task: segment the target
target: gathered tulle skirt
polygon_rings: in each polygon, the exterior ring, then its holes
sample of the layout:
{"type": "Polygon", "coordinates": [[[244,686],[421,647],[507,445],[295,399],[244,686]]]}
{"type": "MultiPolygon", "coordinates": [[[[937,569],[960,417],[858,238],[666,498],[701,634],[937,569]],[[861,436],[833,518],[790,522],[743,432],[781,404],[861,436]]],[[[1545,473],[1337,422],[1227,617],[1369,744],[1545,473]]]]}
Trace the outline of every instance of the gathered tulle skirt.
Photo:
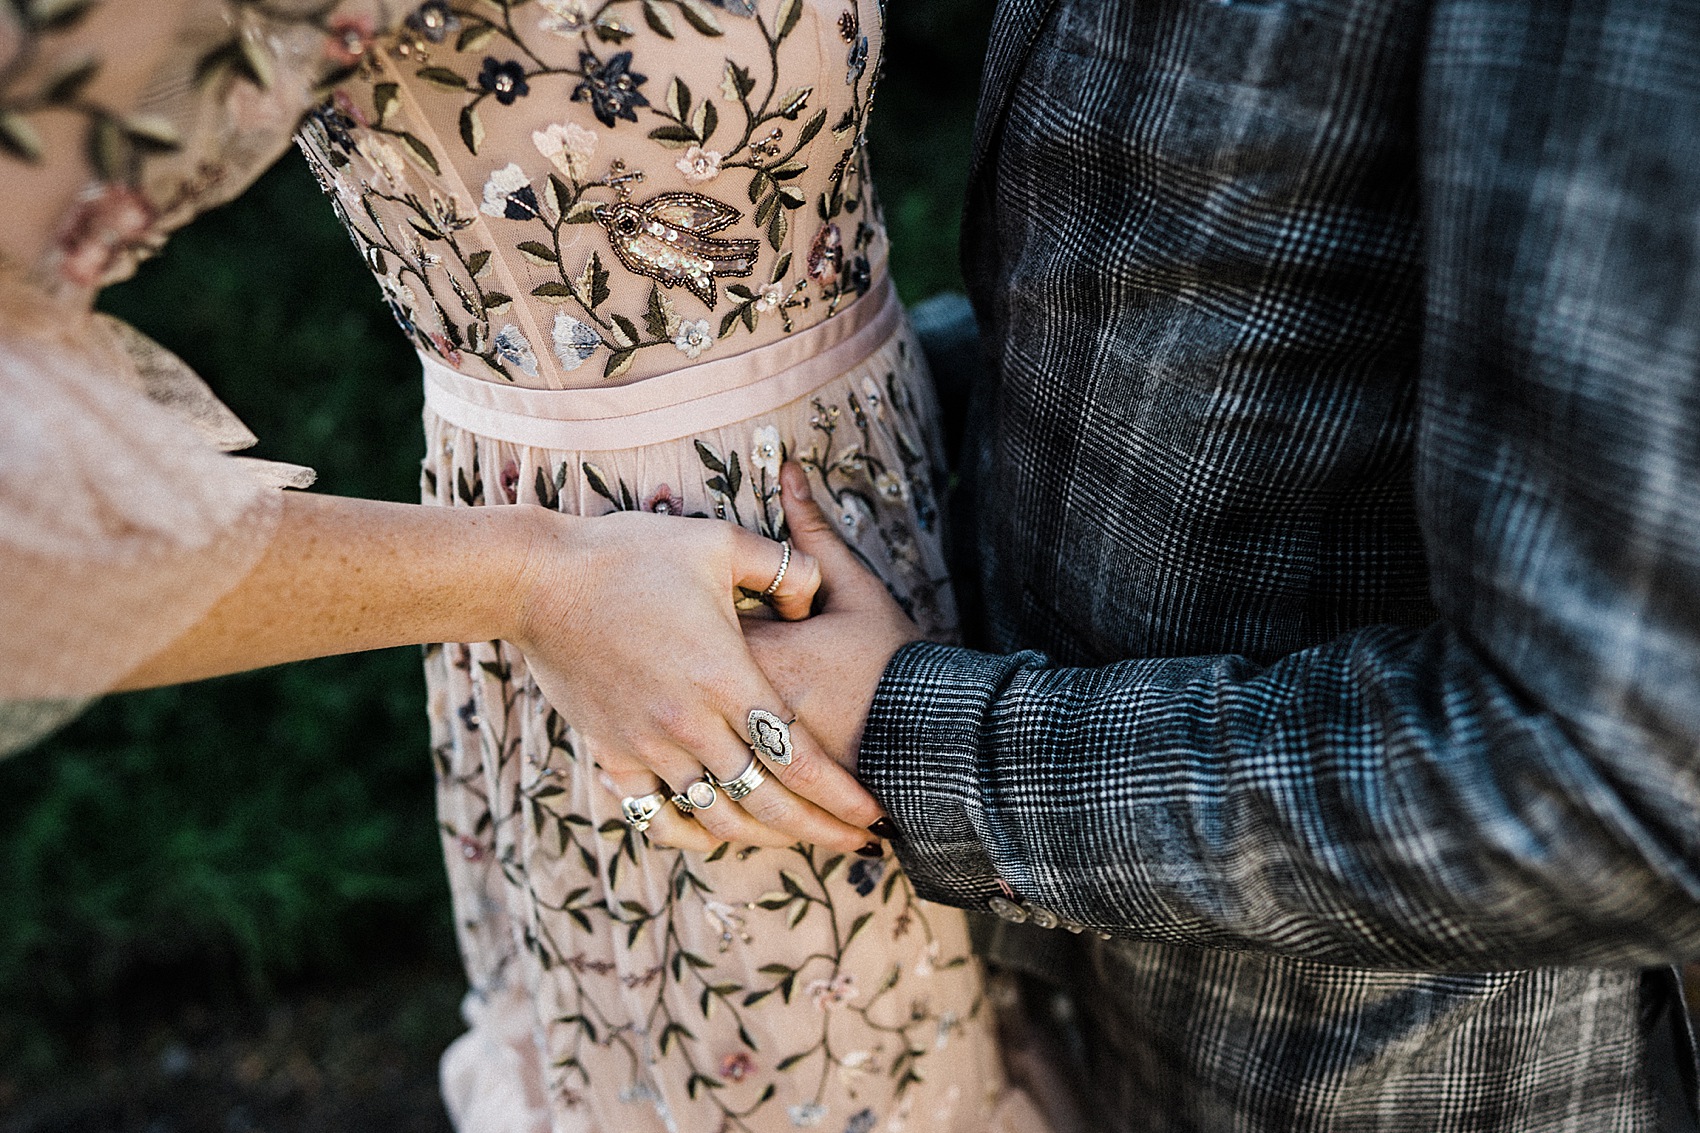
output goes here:
{"type": "MultiPolygon", "coordinates": [[[[441,829],[470,991],[464,1009],[470,1029],[443,1058],[444,1095],[460,1133],[709,1133],[819,1128],[838,1133],[1041,1131],[1045,1122],[1003,1080],[989,1005],[960,911],[920,902],[892,855],[873,861],[809,848],[725,850],[707,855],[656,847],[628,830],[575,730],[541,698],[517,649],[497,642],[437,646],[427,658],[441,829]]],[[[617,399],[556,398],[536,392],[439,386],[427,412],[426,501],[451,507],[528,502],[588,516],[626,509],[722,517],[774,537],[783,534],[777,472],[782,458],[799,459],[841,532],[930,635],[948,636],[955,622],[939,539],[935,426],[929,383],[916,342],[886,284],[807,340],[787,340],[777,358],[739,357],[745,381],[726,369],[690,385],[691,369],[667,377],[695,400],[682,414],[677,398],[639,392],[623,429],[617,399]],[[647,444],[607,443],[648,430],[647,444]],[[600,448],[548,447],[590,440],[600,448]]]]}

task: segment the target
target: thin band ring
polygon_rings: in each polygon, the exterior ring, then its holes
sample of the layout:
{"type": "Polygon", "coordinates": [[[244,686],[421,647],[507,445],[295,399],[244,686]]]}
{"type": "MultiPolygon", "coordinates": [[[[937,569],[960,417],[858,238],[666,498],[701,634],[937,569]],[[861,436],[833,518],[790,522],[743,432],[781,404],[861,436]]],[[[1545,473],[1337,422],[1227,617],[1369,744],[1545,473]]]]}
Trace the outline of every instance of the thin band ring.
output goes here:
{"type": "Polygon", "coordinates": [[[718,782],[720,787],[729,799],[735,802],[740,801],[748,796],[765,781],[766,773],[759,759],[752,754],[750,762],[742,772],[732,779],[718,782]]]}
{"type": "Polygon", "coordinates": [[[782,543],[783,553],[781,563],[773,580],[761,594],[762,600],[771,600],[776,593],[786,574],[792,555],[792,546],[788,540],[782,543]]]}

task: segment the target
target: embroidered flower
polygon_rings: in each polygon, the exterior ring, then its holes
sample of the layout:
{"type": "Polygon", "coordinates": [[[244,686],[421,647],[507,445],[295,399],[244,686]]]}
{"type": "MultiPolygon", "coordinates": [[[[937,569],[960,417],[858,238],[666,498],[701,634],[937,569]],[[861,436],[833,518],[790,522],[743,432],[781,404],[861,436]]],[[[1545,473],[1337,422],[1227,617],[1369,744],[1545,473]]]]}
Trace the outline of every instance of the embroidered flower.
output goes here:
{"type": "Polygon", "coordinates": [[[856,1050],[846,1053],[839,1061],[839,1067],[847,1085],[852,1085],[859,1078],[877,1070],[877,1065],[874,1060],[872,1052],[867,1050],[856,1050]]]}
{"type": "Polygon", "coordinates": [[[755,15],[757,9],[756,0],[710,0],[714,5],[731,14],[747,18],[755,15]]]}
{"type": "Polygon", "coordinates": [[[482,68],[478,78],[479,85],[486,91],[495,96],[498,102],[505,106],[511,105],[519,98],[529,94],[529,87],[523,65],[514,60],[502,61],[487,56],[483,61],[482,68]]]}
{"type": "Polygon", "coordinates": [[[816,979],[806,986],[805,991],[818,1010],[825,1012],[839,1008],[856,999],[857,991],[854,976],[847,972],[841,972],[829,979],[816,979]]]}
{"type": "Polygon", "coordinates": [[[871,288],[871,266],[866,256],[856,256],[851,259],[845,271],[847,287],[858,295],[864,294],[871,288]]]}
{"type": "Polygon", "coordinates": [[[960,1021],[955,1012],[947,1011],[941,1014],[938,1020],[935,1048],[941,1050],[947,1046],[951,1035],[960,1025],[960,1021]]]}
{"type": "Polygon", "coordinates": [[[720,1076],[724,1079],[735,1083],[740,1082],[755,1072],[756,1065],[753,1059],[747,1052],[739,1051],[727,1055],[722,1058],[719,1065],[720,1076]]]}
{"type": "Polygon", "coordinates": [[[848,8],[841,12],[837,22],[837,27],[841,38],[847,43],[853,43],[859,32],[859,18],[856,10],[848,8]]]}
{"type": "Polygon", "coordinates": [[[719,174],[723,155],[718,151],[704,148],[698,145],[691,145],[675,164],[688,182],[699,183],[714,180],[719,174]]]}
{"type": "Polygon", "coordinates": [[[555,123],[532,133],[532,139],[539,152],[570,180],[580,183],[586,176],[598,142],[597,134],[574,123],[555,123]]]}
{"type": "Polygon", "coordinates": [[[461,351],[441,333],[432,333],[428,337],[437,353],[452,367],[458,367],[463,361],[461,351]]]}
{"type": "Polygon", "coordinates": [[[439,227],[448,232],[459,231],[472,225],[476,220],[466,213],[466,207],[460,199],[452,193],[446,198],[441,197],[433,190],[430,195],[430,204],[432,216],[439,227]]]}
{"type": "Polygon", "coordinates": [[[809,1102],[791,1106],[787,1111],[788,1116],[793,1126],[801,1128],[818,1126],[827,1114],[827,1107],[818,1103],[809,1102]]]}
{"type": "Polygon", "coordinates": [[[512,459],[508,459],[504,462],[500,472],[500,485],[507,502],[511,504],[517,503],[520,472],[518,462],[512,459]]]}
{"type": "Polygon", "coordinates": [[[505,324],[494,338],[492,343],[499,357],[504,361],[516,367],[528,377],[535,377],[538,372],[538,361],[528,341],[521,330],[513,324],[505,324]]]}
{"type": "Polygon", "coordinates": [[[326,25],[327,35],[324,48],[325,54],[332,62],[344,67],[356,65],[371,46],[376,34],[373,20],[368,16],[344,15],[331,18],[326,25]]]}
{"type": "Polygon", "coordinates": [[[417,307],[416,295],[409,286],[396,277],[385,275],[378,278],[384,298],[394,317],[405,333],[412,336],[416,329],[414,313],[417,307]]]}
{"type": "Polygon", "coordinates": [[[860,896],[870,896],[885,873],[885,863],[883,859],[860,859],[852,864],[847,874],[847,879],[860,896]]]}
{"type": "Polygon", "coordinates": [[[929,978],[934,974],[935,968],[941,954],[941,948],[937,940],[928,944],[916,962],[913,969],[914,975],[919,978],[929,978]]]}
{"type": "Polygon", "coordinates": [[[839,501],[839,511],[838,520],[843,533],[846,537],[853,538],[860,534],[872,518],[870,510],[865,502],[857,495],[847,492],[839,501]]]}
{"type": "Polygon", "coordinates": [[[59,273],[69,281],[86,286],[98,284],[124,253],[144,240],[156,218],[155,209],[134,188],[110,183],[101,186],[72,211],[57,242],[60,258],[59,273]]]}
{"type": "Polygon", "coordinates": [[[481,722],[477,709],[475,701],[469,699],[457,710],[457,714],[464,727],[469,730],[476,730],[481,722]]]}
{"type": "Polygon", "coordinates": [[[760,287],[757,291],[757,297],[753,305],[757,311],[764,313],[773,311],[783,302],[785,295],[783,286],[777,282],[760,287]]]}
{"type": "Polygon", "coordinates": [[[753,433],[751,455],[752,470],[761,474],[770,480],[776,480],[778,476],[783,454],[781,439],[777,429],[769,424],[757,428],[753,433]]]}
{"type": "Polygon", "coordinates": [[[704,917],[711,929],[718,933],[720,938],[720,950],[723,952],[729,949],[735,938],[747,943],[752,941],[750,934],[745,930],[746,918],[731,905],[714,899],[706,899],[703,904],[704,917]]]}
{"type": "Polygon", "coordinates": [[[482,860],[485,855],[485,847],[470,835],[459,835],[456,840],[457,846],[462,859],[473,863],[482,860]]]}
{"type": "Polygon", "coordinates": [[[550,13],[539,22],[543,29],[564,37],[574,37],[591,24],[590,12],[584,0],[541,0],[542,6],[550,13]]]}
{"type": "Polygon", "coordinates": [[[682,499],[675,495],[668,484],[663,483],[642,503],[643,510],[656,514],[669,515],[682,515],[684,511],[684,504],[682,499]]]}
{"type": "Polygon", "coordinates": [[[899,503],[906,502],[909,497],[910,490],[907,478],[885,470],[877,476],[874,483],[877,491],[888,500],[899,503]]]}
{"type": "Polygon", "coordinates": [[[527,220],[538,216],[538,204],[536,196],[524,172],[518,164],[510,163],[503,168],[493,171],[484,185],[481,212],[487,215],[515,220],[527,220]]]}
{"type": "Polygon", "coordinates": [[[581,81],[575,86],[571,96],[574,101],[590,101],[595,116],[606,126],[615,127],[618,117],[637,122],[636,108],[650,106],[647,98],[637,88],[647,81],[647,77],[630,70],[633,54],[629,51],[617,53],[604,63],[591,52],[585,51],[580,54],[581,81]]]}
{"type": "Polygon", "coordinates": [[[695,359],[710,348],[714,341],[708,320],[686,320],[681,320],[673,342],[677,349],[691,359],[695,359]]]}
{"type": "Polygon", "coordinates": [[[310,118],[322,131],[328,147],[334,151],[345,154],[354,150],[355,142],[351,132],[359,123],[351,111],[354,104],[339,90],[331,103],[324,105],[312,112],[310,118]]]}
{"type": "Polygon", "coordinates": [[[827,289],[836,283],[843,259],[841,232],[836,224],[827,224],[816,234],[806,260],[808,275],[827,289]]]}
{"type": "Polygon", "coordinates": [[[877,419],[883,418],[884,402],[884,394],[880,384],[872,375],[865,375],[862,380],[863,401],[869,413],[877,419]]]}
{"type": "Polygon", "coordinates": [[[402,154],[391,144],[382,138],[371,135],[364,135],[355,143],[355,150],[372,167],[374,174],[371,184],[381,192],[395,194],[403,191],[406,184],[406,166],[402,154]]]}
{"type": "Polygon", "coordinates": [[[846,85],[853,85],[861,78],[866,68],[869,44],[866,35],[859,35],[851,45],[847,57],[847,72],[846,85]]]}
{"type": "Polygon", "coordinates": [[[405,18],[405,26],[433,44],[439,44],[460,28],[460,20],[443,0],[429,0],[405,18]]]}
{"type": "Polygon", "coordinates": [[[561,368],[565,371],[574,371],[602,345],[602,340],[594,328],[564,312],[558,312],[552,330],[553,347],[561,368]]]}
{"type": "Polygon", "coordinates": [[[874,1112],[869,1108],[863,1108],[851,1117],[845,1126],[844,1133],[871,1133],[877,1121],[874,1112]]]}

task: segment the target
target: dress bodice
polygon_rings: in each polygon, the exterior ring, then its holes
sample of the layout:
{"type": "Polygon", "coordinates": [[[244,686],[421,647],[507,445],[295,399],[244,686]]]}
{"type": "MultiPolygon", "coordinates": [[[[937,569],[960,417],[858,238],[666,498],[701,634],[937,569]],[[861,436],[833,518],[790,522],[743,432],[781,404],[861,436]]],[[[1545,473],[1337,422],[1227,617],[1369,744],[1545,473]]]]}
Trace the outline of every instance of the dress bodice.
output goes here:
{"type": "Polygon", "coordinates": [[[826,319],[865,292],[884,255],[884,236],[864,180],[864,132],[881,49],[880,12],[873,0],[524,0],[510,3],[432,0],[413,9],[395,34],[375,46],[307,124],[299,139],[404,329],[420,350],[469,376],[544,389],[620,384],[748,350],[826,319]]]}

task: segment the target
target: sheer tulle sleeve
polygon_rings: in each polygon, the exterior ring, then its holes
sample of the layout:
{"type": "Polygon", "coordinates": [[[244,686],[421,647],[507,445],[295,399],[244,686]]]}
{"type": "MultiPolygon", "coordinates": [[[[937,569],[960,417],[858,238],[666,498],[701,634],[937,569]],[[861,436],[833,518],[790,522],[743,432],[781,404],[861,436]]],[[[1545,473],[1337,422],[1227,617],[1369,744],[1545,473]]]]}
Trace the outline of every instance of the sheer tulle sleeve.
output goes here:
{"type": "Polygon", "coordinates": [[[0,6],[0,401],[0,636],[8,655],[0,671],[0,753],[15,749],[58,723],[184,632],[253,568],[273,537],[281,506],[276,486],[304,486],[311,473],[228,456],[254,439],[179,361],[135,332],[90,310],[97,287],[124,276],[173,229],[241,192],[286,146],[303,112],[319,97],[325,83],[348,73],[388,21],[376,0],[327,5],[318,0],[40,0],[0,6]]]}

